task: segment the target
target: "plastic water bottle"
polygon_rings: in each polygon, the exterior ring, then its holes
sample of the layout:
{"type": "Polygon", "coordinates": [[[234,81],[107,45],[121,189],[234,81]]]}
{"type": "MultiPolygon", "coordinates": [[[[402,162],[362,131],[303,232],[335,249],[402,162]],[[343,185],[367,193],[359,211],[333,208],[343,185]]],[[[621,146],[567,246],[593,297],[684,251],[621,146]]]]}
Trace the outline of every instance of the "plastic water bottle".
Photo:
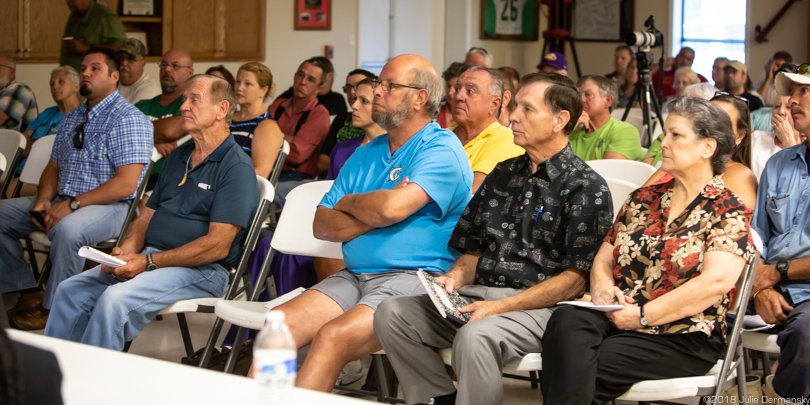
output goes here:
{"type": "Polygon", "coordinates": [[[255,340],[252,365],[253,377],[259,385],[258,393],[260,403],[280,403],[288,397],[287,393],[294,384],[297,371],[297,347],[290,331],[285,322],[285,313],[280,311],[269,311],[266,316],[265,326],[255,340]]]}

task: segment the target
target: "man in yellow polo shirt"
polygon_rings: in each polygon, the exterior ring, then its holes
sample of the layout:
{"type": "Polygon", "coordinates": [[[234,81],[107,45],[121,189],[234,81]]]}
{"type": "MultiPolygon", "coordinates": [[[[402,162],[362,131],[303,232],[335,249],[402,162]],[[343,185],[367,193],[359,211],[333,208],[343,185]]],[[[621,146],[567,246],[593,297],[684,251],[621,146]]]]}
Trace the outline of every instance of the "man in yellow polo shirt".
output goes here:
{"type": "Polygon", "coordinates": [[[514,144],[512,130],[498,123],[498,117],[503,99],[504,88],[502,75],[498,70],[482,67],[472,67],[464,72],[455,83],[455,105],[452,112],[453,118],[458,125],[453,130],[463,145],[471,165],[474,175],[472,189],[473,195],[498,162],[523,154],[525,150],[514,144]]]}

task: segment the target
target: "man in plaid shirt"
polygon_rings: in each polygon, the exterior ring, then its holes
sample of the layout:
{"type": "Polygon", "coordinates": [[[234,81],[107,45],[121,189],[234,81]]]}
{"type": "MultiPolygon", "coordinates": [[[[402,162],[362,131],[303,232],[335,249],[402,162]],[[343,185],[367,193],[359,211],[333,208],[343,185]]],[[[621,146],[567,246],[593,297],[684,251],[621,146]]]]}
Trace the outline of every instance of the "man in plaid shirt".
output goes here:
{"type": "Polygon", "coordinates": [[[0,128],[13,129],[22,132],[26,130],[28,126],[38,115],[38,106],[33,92],[27,85],[15,81],[16,67],[15,61],[12,57],[0,54],[0,128]]]}
{"type": "Polygon", "coordinates": [[[42,329],[46,323],[54,294],[59,283],[82,270],[85,260],[77,255],[78,248],[118,236],[130,203],[150,161],[153,144],[153,128],[148,118],[118,94],[117,88],[119,75],[120,54],[106,48],[91,48],[83,57],[79,92],[87,101],[65,116],[57,132],[50,161],[42,173],[37,196],[0,201],[0,292],[20,291],[22,295],[12,312],[11,321],[19,329],[42,329]],[[37,283],[23,258],[23,251],[19,239],[36,230],[46,231],[51,242],[50,257],[52,268],[44,294],[37,287],[37,283]]]}

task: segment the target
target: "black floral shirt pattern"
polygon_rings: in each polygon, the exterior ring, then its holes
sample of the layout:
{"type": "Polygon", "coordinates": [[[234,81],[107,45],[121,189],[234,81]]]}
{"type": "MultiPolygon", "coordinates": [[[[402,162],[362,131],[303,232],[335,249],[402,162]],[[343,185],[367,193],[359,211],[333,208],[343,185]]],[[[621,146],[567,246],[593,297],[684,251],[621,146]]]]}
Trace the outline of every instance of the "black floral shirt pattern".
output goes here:
{"type": "Polygon", "coordinates": [[[526,154],[499,163],[487,177],[464,211],[452,234],[449,245],[463,252],[481,254],[476,269],[476,284],[495,287],[525,288],[530,287],[569,268],[590,271],[594,257],[612,222],[612,201],[606,182],[567,147],[539,165],[535,173],[531,172],[530,160],[526,154]]]}
{"type": "MultiPolygon", "coordinates": [[[[704,254],[711,251],[722,251],[741,256],[747,261],[756,250],[749,239],[751,212],[736,195],[727,189],[719,176],[714,176],[691,204],[667,226],[674,180],[638,189],[629,196],[605,240],[614,246],[613,254],[615,266],[613,271],[617,286],[623,290],[631,290],[628,295],[636,299],[640,306],[673,290],[701,273],[704,254]]],[[[702,312],[667,324],[644,328],[636,331],[652,334],[668,334],[702,332],[709,335],[718,330],[724,338],[726,331],[725,317],[730,303],[729,294],[725,294],[722,299],[702,312]]]]}

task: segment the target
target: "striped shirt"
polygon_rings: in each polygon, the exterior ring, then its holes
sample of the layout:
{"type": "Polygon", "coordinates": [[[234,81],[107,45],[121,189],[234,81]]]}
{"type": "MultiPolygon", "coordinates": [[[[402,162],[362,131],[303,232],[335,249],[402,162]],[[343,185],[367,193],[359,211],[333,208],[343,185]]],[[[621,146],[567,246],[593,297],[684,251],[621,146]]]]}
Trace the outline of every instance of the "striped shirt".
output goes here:
{"type": "MultiPolygon", "coordinates": [[[[138,183],[142,180],[151,157],[153,144],[153,125],[146,116],[115,91],[90,110],[84,102],[77,108],[66,115],[57,132],[51,158],[58,164],[58,195],[72,197],[89,192],[114,177],[116,167],[132,164],[144,164],[138,183]],[[84,123],[84,148],[77,149],[73,142],[77,127],[84,123]]],[[[127,199],[135,198],[133,192],[127,199]]]]}

